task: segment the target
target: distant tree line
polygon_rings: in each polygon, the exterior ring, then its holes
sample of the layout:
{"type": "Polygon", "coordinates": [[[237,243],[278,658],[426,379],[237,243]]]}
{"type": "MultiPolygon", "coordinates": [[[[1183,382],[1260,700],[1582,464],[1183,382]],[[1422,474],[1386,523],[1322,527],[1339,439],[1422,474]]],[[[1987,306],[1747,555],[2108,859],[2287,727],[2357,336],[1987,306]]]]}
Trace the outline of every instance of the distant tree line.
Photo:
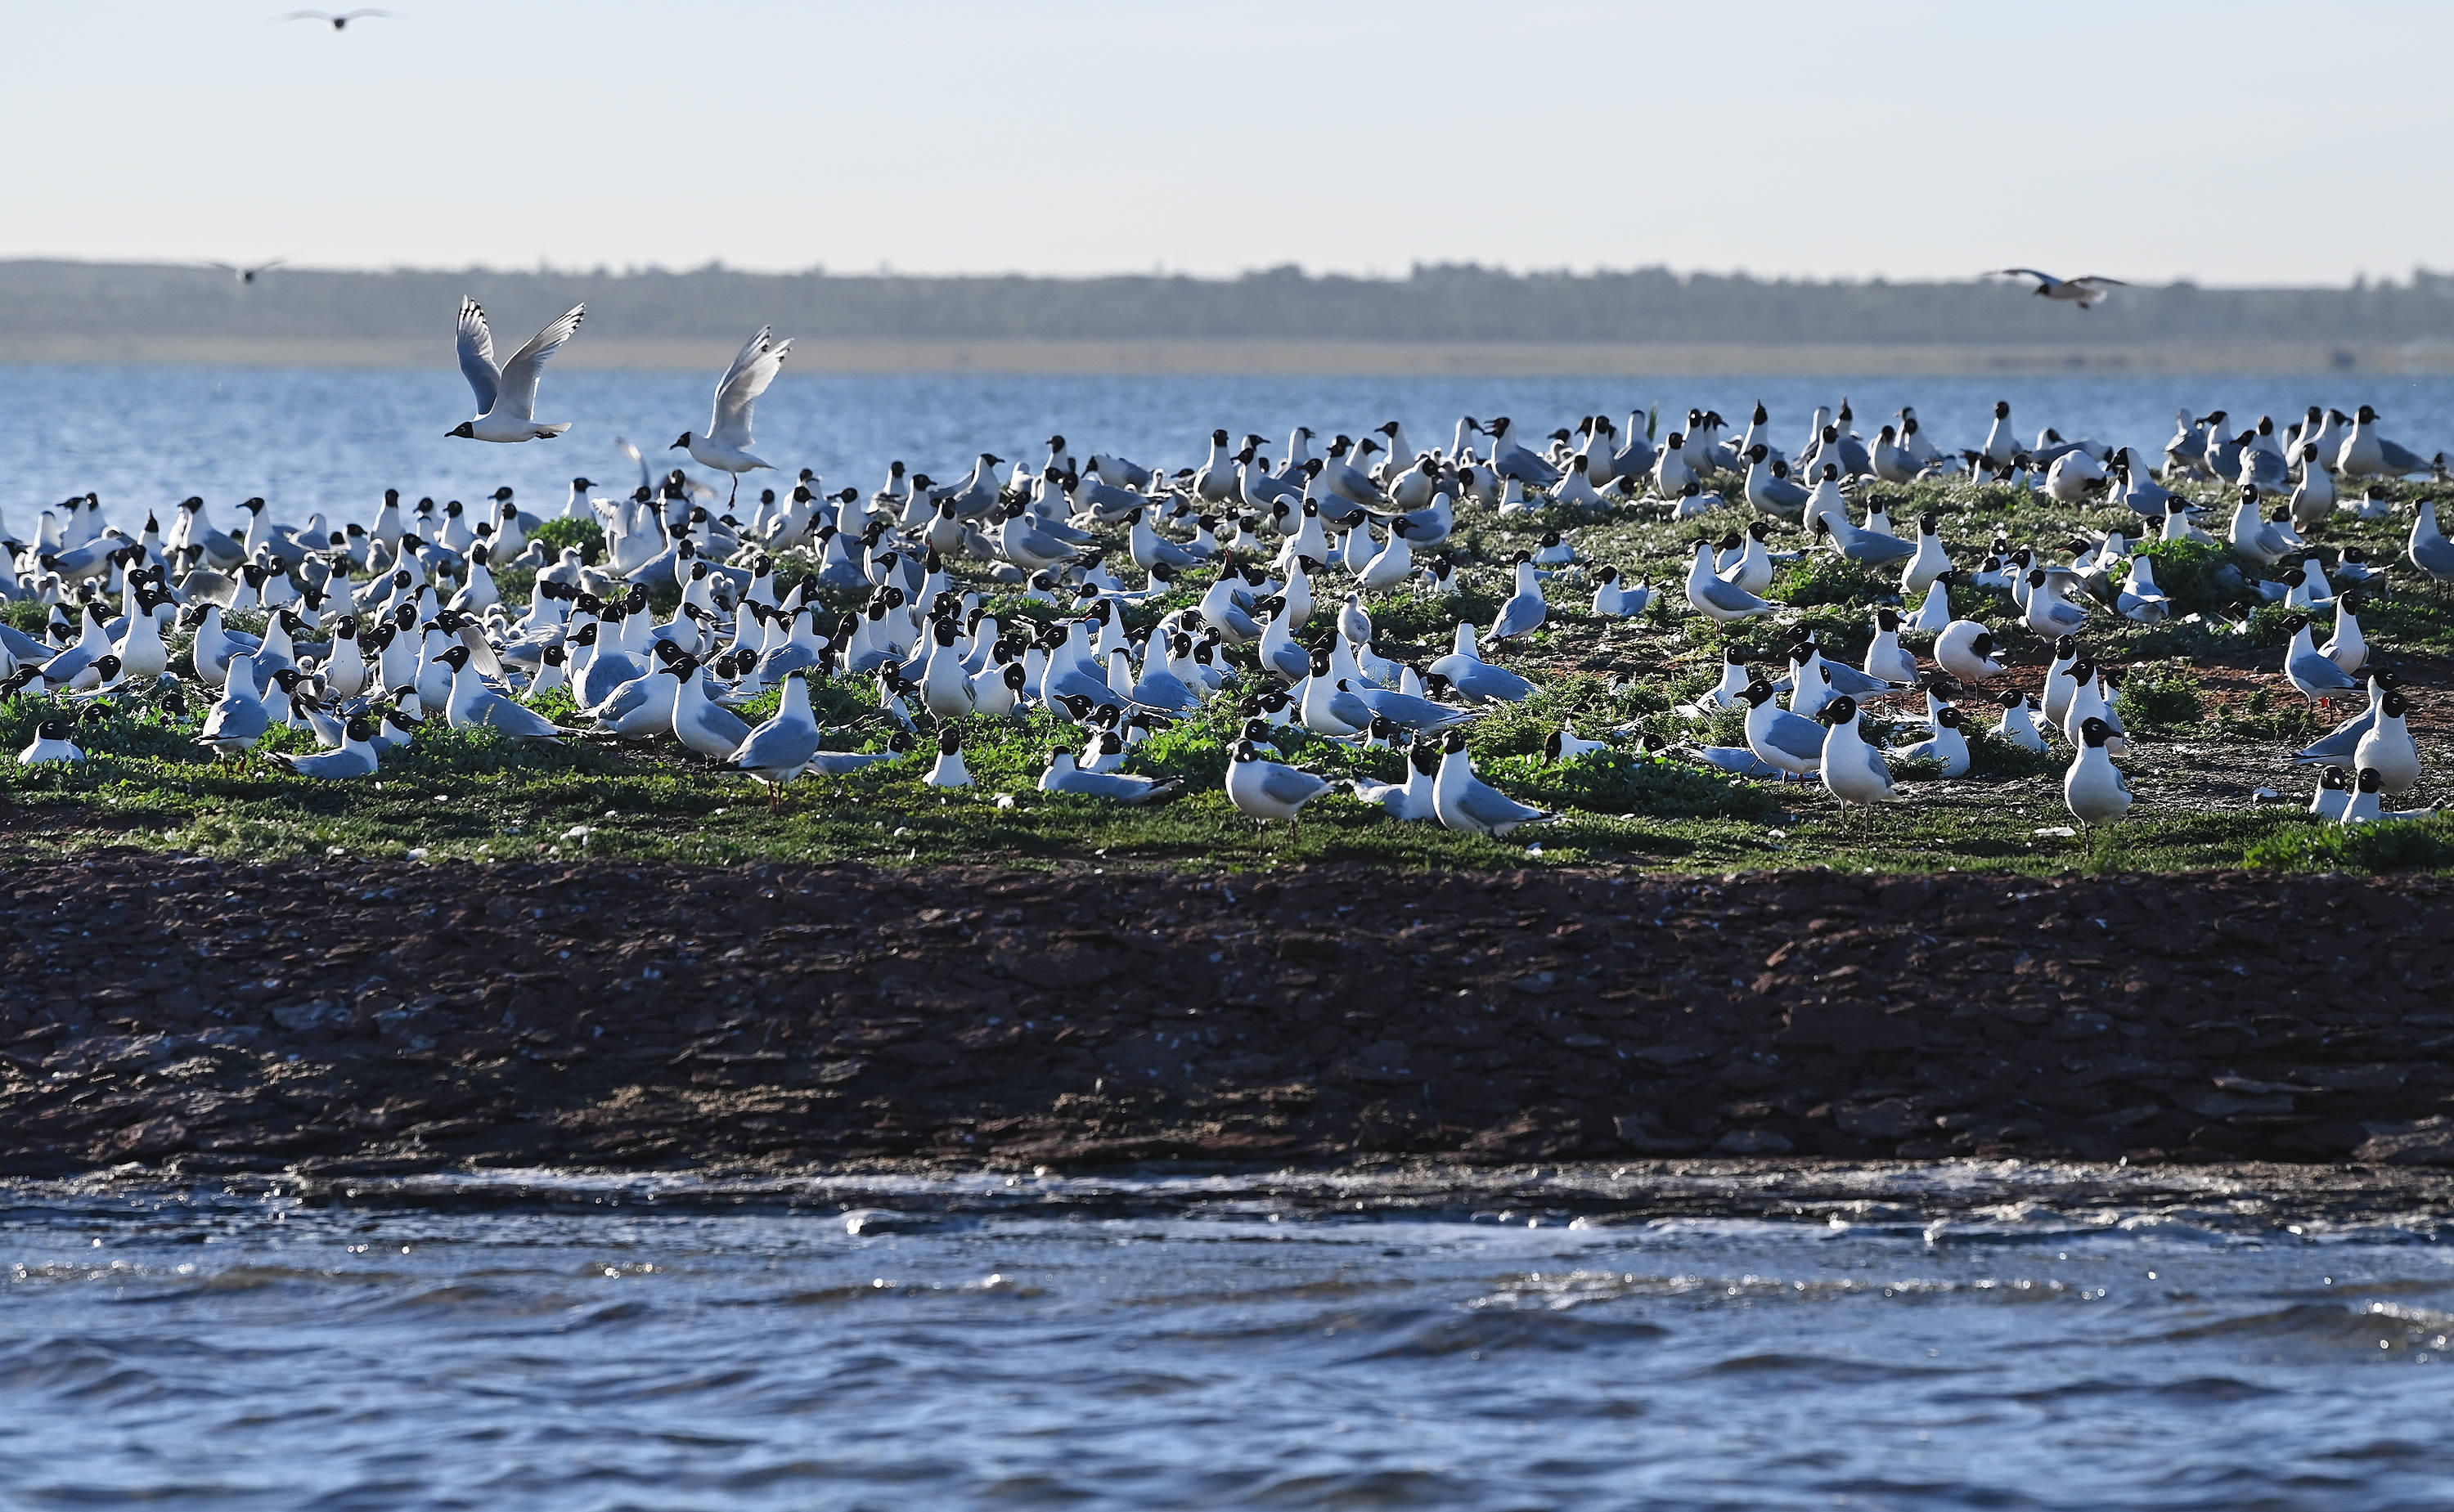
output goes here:
{"type": "Polygon", "coordinates": [[[763,324],[808,338],[1227,338],[1584,342],[2126,345],[2250,342],[2390,343],[2454,336],[2454,277],[2417,270],[2410,279],[2327,288],[2207,288],[2185,283],[2127,288],[2089,312],[2035,299],[2022,280],[1819,282],[1646,269],[1591,273],[1515,273],[1470,265],[1419,266],[1398,279],[1309,274],[1289,266],[1217,279],[1158,274],[1076,278],[754,273],[714,266],[684,271],[327,270],[278,268],[249,287],[211,268],[46,261],[0,262],[0,335],[338,338],[428,337],[443,329],[464,292],[498,308],[503,325],[523,329],[574,300],[588,301],[594,329],[638,338],[733,339],[763,324]]]}

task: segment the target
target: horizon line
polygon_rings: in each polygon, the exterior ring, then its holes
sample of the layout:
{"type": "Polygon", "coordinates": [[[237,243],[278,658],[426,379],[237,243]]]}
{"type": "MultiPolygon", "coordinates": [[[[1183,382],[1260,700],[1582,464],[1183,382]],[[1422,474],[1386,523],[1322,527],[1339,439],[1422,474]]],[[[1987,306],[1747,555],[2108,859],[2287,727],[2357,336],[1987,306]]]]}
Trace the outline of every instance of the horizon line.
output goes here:
{"type": "MultiPolygon", "coordinates": [[[[1427,274],[1466,273],[1519,280],[1551,279],[1592,280],[1659,273],[1684,282],[1701,280],[1851,288],[1957,288],[1997,280],[2022,281],[1995,271],[1978,271],[1963,278],[1756,272],[1748,269],[1675,269],[1666,264],[1520,269],[1471,260],[1415,262],[1402,273],[1310,269],[1293,261],[1223,273],[1164,269],[1076,272],[909,269],[884,265],[868,270],[832,269],[821,262],[795,269],[741,266],[714,257],[693,267],[675,268],[657,263],[564,267],[545,262],[523,268],[473,262],[459,266],[400,264],[384,266],[279,262],[278,273],[335,276],[457,275],[609,278],[688,277],[711,273],[776,278],[826,278],[855,281],[1092,283],[1132,279],[1211,284],[1231,284],[1291,275],[1314,282],[1341,281],[1367,284],[1403,284],[1427,274]]],[[[2415,263],[2404,278],[2356,270],[2345,283],[2223,283],[2178,275],[2162,282],[2133,281],[2142,290],[2186,288],[2234,292],[2298,291],[2349,292],[2374,288],[2416,287],[2423,279],[2454,277],[2415,263]]],[[[226,277],[224,262],[207,258],[127,257],[30,252],[0,254],[0,267],[48,264],[99,269],[190,269],[226,277]]]]}

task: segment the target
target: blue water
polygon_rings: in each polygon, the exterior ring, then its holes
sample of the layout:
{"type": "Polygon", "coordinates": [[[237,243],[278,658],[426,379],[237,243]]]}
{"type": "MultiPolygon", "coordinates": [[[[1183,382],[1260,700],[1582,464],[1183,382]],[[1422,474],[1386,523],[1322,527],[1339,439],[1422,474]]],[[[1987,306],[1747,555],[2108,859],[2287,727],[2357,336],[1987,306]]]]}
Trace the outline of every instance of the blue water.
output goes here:
{"type": "Polygon", "coordinates": [[[0,1503],[20,1507],[641,1509],[1036,1507],[2426,1508],[2454,1502],[2443,1430],[2454,1400],[2454,1246],[2443,1243],[2444,1180],[2344,1201],[2210,1173],[2156,1179],[2009,1165],[1928,1167],[1812,1178],[1756,1172],[1696,1180],[1597,1171],[1393,1179],[1065,1181],[1029,1177],[717,1188],[683,1182],[407,1183],[303,1203],[296,1191],[70,1184],[0,1187],[0,1503]]]}
{"type": "MultiPolygon", "coordinates": [[[[1996,399],[2010,399],[2023,436],[2043,426],[2160,454],[2177,408],[2226,408],[2243,426],[2267,412],[2283,425],[2312,403],[2378,406],[2388,435],[2425,453],[2454,448],[2454,376],[1689,378],[1347,378],[935,375],[842,376],[786,373],[757,408],[759,449],[790,475],[811,466],[835,486],[878,487],[895,458],[942,480],[962,475],[979,451],[1037,460],[1051,432],[1063,432],[1079,456],[1104,449],[1170,468],[1200,464],[1212,428],[1268,435],[1275,453],[1296,424],[1353,434],[1395,417],[1417,446],[1446,445],[1459,414],[1509,414],[1543,432],[1590,413],[1660,407],[1666,430],[1691,407],[1717,408],[1741,428],[1758,397],[1771,408],[1780,440],[1795,451],[1815,406],[1850,398],[1864,434],[1905,403],[1943,447],[1981,443],[1996,399]]],[[[193,493],[219,507],[262,494],[285,521],[320,509],[335,520],[370,518],[386,486],[416,497],[477,499],[508,482],[532,507],[557,508],[574,474],[611,487],[635,478],[612,443],[624,435],[670,466],[688,454],[665,449],[680,432],[707,426],[713,374],[550,371],[539,417],[574,422],[571,434],[552,442],[502,447],[445,437],[470,411],[470,393],[454,370],[0,367],[0,525],[29,534],[37,509],[70,494],[99,493],[115,522],[131,526],[193,493]]]]}

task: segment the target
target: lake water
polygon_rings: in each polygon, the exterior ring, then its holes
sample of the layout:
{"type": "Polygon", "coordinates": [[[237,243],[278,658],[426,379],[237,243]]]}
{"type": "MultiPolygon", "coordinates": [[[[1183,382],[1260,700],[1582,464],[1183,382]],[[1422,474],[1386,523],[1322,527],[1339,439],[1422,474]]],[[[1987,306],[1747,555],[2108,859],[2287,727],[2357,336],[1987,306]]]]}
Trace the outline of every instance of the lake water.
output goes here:
{"type": "MultiPolygon", "coordinates": [[[[1796,451],[1815,406],[1850,398],[1863,434],[1905,403],[1945,448],[1981,443],[1997,399],[2009,399],[2024,437],[2045,425],[2161,455],[2178,408],[2225,408],[2243,426],[2266,412],[2284,425],[2312,403],[2380,408],[2387,434],[2425,454],[2454,447],[2454,377],[2371,375],[1931,378],[1405,378],[932,375],[848,376],[786,373],[758,406],[759,450],[791,475],[812,466],[834,486],[879,487],[893,459],[944,480],[962,475],[979,451],[1036,460],[1052,431],[1065,434],[1078,455],[1104,449],[1170,468],[1200,464],[1212,428],[1268,435],[1276,455],[1295,424],[1353,434],[1396,417],[1417,446],[1446,445],[1459,414],[1509,414],[1542,433],[1589,414],[1659,406],[1666,432],[1690,407],[1717,408],[1741,428],[1758,397],[1771,408],[1782,445],[1796,451]]],[[[99,493],[114,521],[131,526],[196,493],[231,527],[237,499],[262,494],[287,522],[322,508],[333,520],[371,519],[384,488],[474,501],[509,482],[530,507],[556,511],[574,474],[612,487],[635,479],[613,440],[625,435],[668,466],[688,457],[664,448],[682,431],[706,427],[714,374],[549,371],[540,417],[575,422],[573,432],[553,442],[500,446],[445,438],[472,407],[456,370],[14,367],[0,367],[0,526],[30,536],[37,509],[70,494],[99,493]]],[[[751,487],[779,480],[754,473],[751,487]]]]}
{"type": "Polygon", "coordinates": [[[2454,1262],[2442,1179],[2360,1197],[2272,1191],[2220,1173],[2144,1175],[2008,1165],[1684,1178],[1593,1171],[1397,1179],[901,1180],[740,1187],[514,1176],[372,1185],[324,1201],[283,1190],[71,1183],[0,1187],[0,1503],[28,1507],[581,1509],[1025,1507],[2437,1508],[2454,1502],[2443,1433],[2453,1400],[2454,1262]]]}

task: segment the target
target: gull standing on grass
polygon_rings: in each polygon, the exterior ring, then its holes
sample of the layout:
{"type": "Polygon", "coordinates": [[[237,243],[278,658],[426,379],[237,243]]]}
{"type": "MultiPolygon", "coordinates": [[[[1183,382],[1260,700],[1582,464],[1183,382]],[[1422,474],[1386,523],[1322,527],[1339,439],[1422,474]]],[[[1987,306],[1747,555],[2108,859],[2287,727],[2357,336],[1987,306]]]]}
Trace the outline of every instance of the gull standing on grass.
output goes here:
{"type": "Polygon", "coordinates": [[[557,437],[571,428],[571,423],[540,424],[533,418],[537,388],[543,366],[571,337],[584,318],[585,303],[574,307],[536,333],[498,368],[495,364],[490,328],[481,306],[465,297],[455,328],[459,365],[475,396],[480,414],[447,432],[447,438],[473,439],[505,444],[557,437]]]}
{"type": "Polygon", "coordinates": [[[792,340],[772,344],[772,328],[763,327],[743,346],[718,382],[709,430],[701,436],[686,430],[669,449],[684,448],[701,465],[733,474],[734,482],[728,507],[736,499],[740,474],[774,466],[752,453],[753,406],[774,381],[791,348],[792,340]]]}
{"type": "Polygon", "coordinates": [[[1263,759],[1256,743],[1247,737],[1235,745],[1225,782],[1227,795],[1236,807],[1264,826],[1273,820],[1283,820],[1289,825],[1291,838],[1299,831],[1299,813],[1304,806],[1332,787],[1330,781],[1297,767],[1263,759]]]}

